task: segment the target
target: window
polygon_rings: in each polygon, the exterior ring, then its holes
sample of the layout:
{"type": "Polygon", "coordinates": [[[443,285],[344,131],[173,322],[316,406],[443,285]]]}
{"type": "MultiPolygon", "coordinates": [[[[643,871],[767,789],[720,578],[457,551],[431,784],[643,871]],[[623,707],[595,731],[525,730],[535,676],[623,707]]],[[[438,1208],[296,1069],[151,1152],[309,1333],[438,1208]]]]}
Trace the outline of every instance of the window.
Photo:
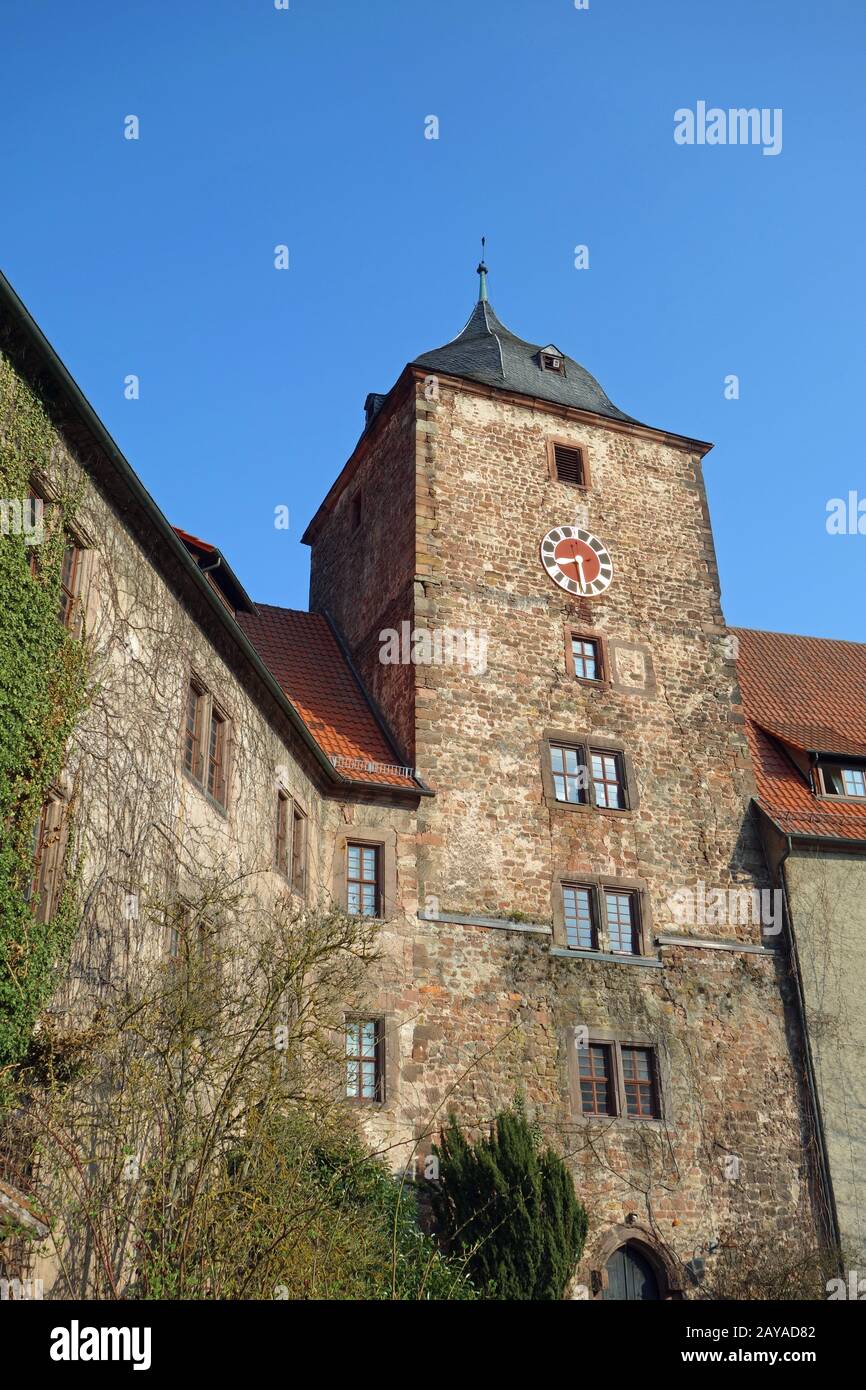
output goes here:
{"type": "Polygon", "coordinates": [[[376,917],[381,916],[381,897],[380,880],[381,846],[348,842],[347,847],[347,867],[348,911],[350,915],[376,917]]]}
{"type": "Polygon", "coordinates": [[[599,640],[571,635],[571,653],[570,670],[576,679],[597,682],[602,681],[602,666],[599,640]]]}
{"type": "Polygon", "coordinates": [[[604,1044],[590,1044],[589,1046],[578,1048],[581,1105],[582,1113],[589,1115],[604,1116],[616,1115],[614,1087],[612,1083],[612,1046],[604,1044]]]}
{"type": "Polygon", "coordinates": [[[377,1019],[348,1020],[346,1027],[346,1096],[351,1099],[378,1102],[382,1100],[384,1093],[382,1021],[377,1019]]]}
{"type": "Polygon", "coordinates": [[[613,809],[624,809],[626,805],[622,761],[618,754],[591,750],[590,755],[593,791],[596,805],[613,809]]]}
{"type": "Polygon", "coordinates": [[[604,890],[608,944],[610,951],[625,954],[640,954],[640,937],[638,919],[638,901],[636,893],[604,890]]]}
{"type": "Polygon", "coordinates": [[[566,881],[561,882],[561,907],[555,907],[554,920],[555,940],[570,951],[600,951],[613,954],[640,956],[644,947],[641,915],[641,903],[645,889],[632,882],[610,883],[597,879],[583,884],[566,881]]]}
{"type": "Polygon", "coordinates": [[[46,799],[32,832],[32,875],[24,890],[24,900],[30,903],[38,920],[44,922],[49,921],[56,907],[60,894],[66,834],[66,825],[63,799],[52,792],[46,799]]]}
{"type": "Polygon", "coordinates": [[[848,766],[819,763],[817,773],[819,795],[859,798],[866,798],[866,766],[848,766]]]}
{"type": "Polygon", "coordinates": [[[559,802],[584,803],[587,798],[586,794],[587,780],[583,751],[580,747],[555,744],[550,744],[550,763],[555,797],[559,802]]]}
{"type": "Polygon", "coordinates": [[[564,920],[567,945],[573,949],[597,949],[598,942],[593,888],[568,885],[563,885],[564,920]]]}
{"type": "Polygon", "coordinates": [[[204,692],[195,682],[191,682],[189,687],[187,701],[185,741],[184,746],[184,764],[187,769],[196,779],[201,780],[202,772],[202,733],[206,711],[206,697],[204,692]]]}
{"type": "Polygon", "coordinates": [[[227,781],[229,746],[229,720],[215,703],[212,697],[196,678],[192,678],[188,688],[184,730],[183,763],[186,770],[220,807],[225,808],[227,799],[227,781]]]}
{"type": "Polygon", "coordinates": [[[61,592],[59,614],[62,625],[68,629],[73,629],[77,619],[77,607],[79,595],[81,567],[81,552],[71,540],[65,545],[61,571],[61,592]]]}
{"type": "Polygon", "coordinates": [[[351,500],[351,517],[350,528],[353,533],[360,529],[363,513],[363,496],[362,492],[359,488],[355,493],[351,500]]]}
{"type": "Polygon", "coordinates": [[[621,1051],[623,1077],[627,1114],[634,1118],[659,1118],[659,1113],[655,1075],[655,1063],[652,1049],[642,1047],[622,1046],[621,1051]]]}
{"type": "Polygon", "coordinates": [[[562,358],[554,353],[546,352],[542,352],[542,365],[543,369],[561,373],[563,367],[562,358]]]}
{"type": "Polygon", "coordinates": [[[306,890],[306,816],[297,805],[293,803],[292,814],[292,838],[291,881],[293,890],[301,896],[305,896],[306,890]]]}
{"type": "Polygon", "coordinates": [[[554,480],[576,486],[588,486],[588,476],[583,449],[578,446],[553,441],[551,448],[550,471],[554,480]]]}
{"type": "Polygon", "coordinates": [[[289,861],[288,857],[289,849],[288,835],[289,809],[290,800],[287,794],[280,790],[277,794],[276,818],[275,866],[279,872],[288,878],[289,870],[289,861]]]}
{"type": "Polygon", "coordinates": [[[575,1065],[572,1073],[574,1088],[574,1102],[582,1115],[589,1117],[604,1117],[638,1121],[659,1120],[662,1116],[656,1054],[653,1046],[620,1041],[604,1033],[600,1038],[591,1036],[583,1045],[576,1044],[573,1054],[575,1065]]]}
{"type": "Polygon", "coordinates": [[[591,804],[602,809],[620,811],[632,809],[635,804],[626,776],[627,758],[618,748],[598,747],[578,741],[571,743],[553,733],[546,742],[545,762],[542,767],[545,792],[549,804],[583,806],[591,804]]]}

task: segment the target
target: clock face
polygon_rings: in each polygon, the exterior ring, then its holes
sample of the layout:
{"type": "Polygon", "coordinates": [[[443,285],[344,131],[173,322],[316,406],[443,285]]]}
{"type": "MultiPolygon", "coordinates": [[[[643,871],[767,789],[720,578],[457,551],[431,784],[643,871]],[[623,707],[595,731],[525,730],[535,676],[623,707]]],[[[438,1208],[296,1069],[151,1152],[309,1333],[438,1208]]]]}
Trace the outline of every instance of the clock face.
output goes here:
{"type": "Polygon", "coordinates": [[[596,596],[607,590],[613,574],[612,561],[604,545],[589,532],[577,526],[567,525],[552,529],[541,541],[541,560],[550,577],[562,588],[573,595],[596,596]]]}

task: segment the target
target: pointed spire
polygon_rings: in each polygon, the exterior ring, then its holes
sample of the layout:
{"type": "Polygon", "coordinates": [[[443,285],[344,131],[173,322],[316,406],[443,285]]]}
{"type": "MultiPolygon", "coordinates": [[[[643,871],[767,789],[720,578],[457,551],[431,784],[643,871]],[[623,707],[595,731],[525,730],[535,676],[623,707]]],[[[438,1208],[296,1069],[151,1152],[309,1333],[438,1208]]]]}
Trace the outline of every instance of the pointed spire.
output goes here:
{"type": "Polygon", "coordinates": [[[488,270],[484,260],[484,252],[486,241],[486,237],[482,236],[481,240],[482,254],[482,258],[477,268],[477,272],[480,278],[479,295],[479,302],[488,302],[487,281],[487,276],[488,270]]]}

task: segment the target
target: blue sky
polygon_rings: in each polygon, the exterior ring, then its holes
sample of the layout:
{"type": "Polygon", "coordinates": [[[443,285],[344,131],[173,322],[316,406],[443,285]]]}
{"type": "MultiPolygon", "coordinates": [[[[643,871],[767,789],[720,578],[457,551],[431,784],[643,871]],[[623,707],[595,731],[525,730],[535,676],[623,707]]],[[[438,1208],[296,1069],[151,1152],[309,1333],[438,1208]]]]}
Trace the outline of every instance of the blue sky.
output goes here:
{"type": "Polygon", "coordinates": [[[479,235],[487,233],[491,299],[501,318],[524,338],[556,342],[597,376],[616,405],[646,422],[717,443],[704,465],[729,623],[866,641],[866,535],[827,535],[827,500],[853,492],[866,501],[866,471],[859,418],[864,376],[864,194],[866,7],[849,0],[730,0],[710,6],[690,0],[595,0],[582,12],[569,0],[363,0],[291,0],[288,12],[265,0],[152,0],[144,7],[99,0],[4,0],[0,119],[4,133],[0,265],[170,520],[220,545],[256,599],[305,607],[309,556],[299,535],[358,438],[366,392],[389,389],[407,360],[457,334],[475,299],[479,235]],[[782,108],[782,153],[767,157],[758,146],[678,146],[673,139],[675,110],[708,106],[782,108]],[[275,271],[273,247],[288,244],[291,269],[275,271]],[[275,506],[290,507],[289,533],[273,528],[275,506]],[[124,377],[140,376],[140,400],[124,400],[124,377]],[[140,140],[123,139],[124,117],[139,116],[140,140]],[[589,246],[590,269],[573,268],[575,245],[589,246]],[[739,376],[740,399],[725,400],[725,377],[739,376]],[[439,140],[424,139],[426,116],[439,117],[439,140]]]}

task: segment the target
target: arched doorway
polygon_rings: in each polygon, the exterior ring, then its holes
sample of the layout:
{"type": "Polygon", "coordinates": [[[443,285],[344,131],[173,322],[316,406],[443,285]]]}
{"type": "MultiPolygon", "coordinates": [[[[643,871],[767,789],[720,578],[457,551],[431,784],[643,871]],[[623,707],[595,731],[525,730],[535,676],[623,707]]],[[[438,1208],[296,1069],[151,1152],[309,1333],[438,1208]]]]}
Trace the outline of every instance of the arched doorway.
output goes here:
{"type": "Polygon", "coordinates": [[[657,1276],[650,1262],[635,1243],[626,1243],[615,1250],[605,1264],[606,1280],[602,1295],[603,1300],[658,1300],[662,1297],[657,1276]]]}

